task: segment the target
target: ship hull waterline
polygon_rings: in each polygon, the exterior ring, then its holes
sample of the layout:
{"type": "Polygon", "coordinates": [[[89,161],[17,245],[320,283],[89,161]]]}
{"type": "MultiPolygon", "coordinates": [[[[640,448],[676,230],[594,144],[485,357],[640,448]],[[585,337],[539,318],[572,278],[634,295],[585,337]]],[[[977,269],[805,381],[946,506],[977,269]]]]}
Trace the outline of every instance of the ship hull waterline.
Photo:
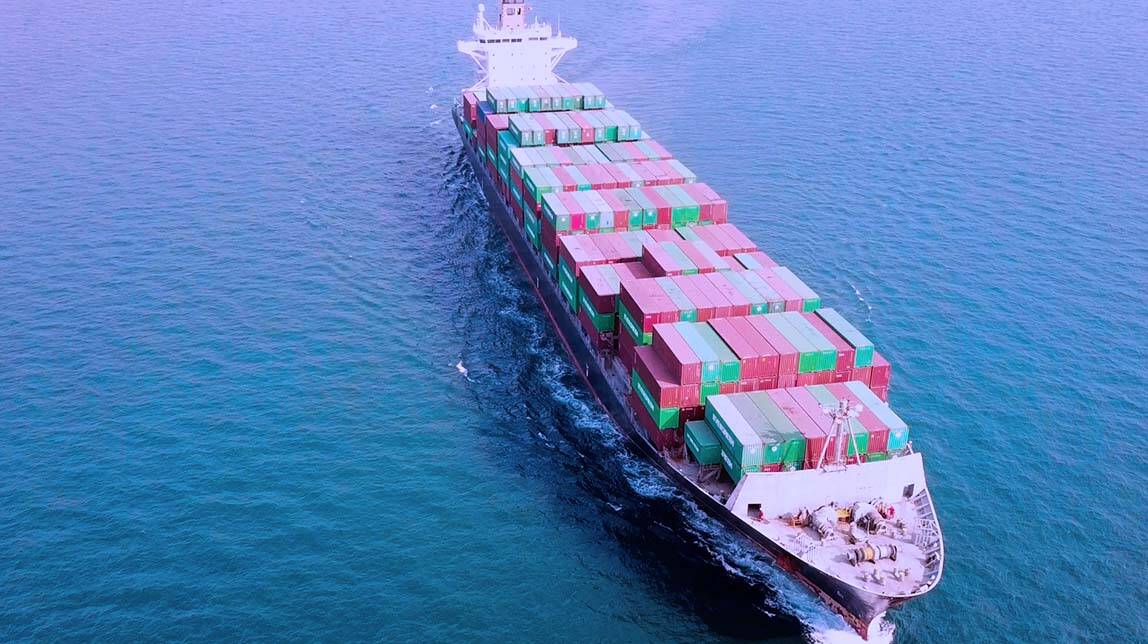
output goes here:
{"type": "Polygon", "coordinates": [[[530,280],[537,296],[569,357],[599,404],[609,415],[633,447],[691,497],[709,515],[748,538],[772,557],[779,567],[801,582],[824,601],[864,638],[868,638],[870,625],[890,608],[904,602],[908,598],[890,598],[867,592],[842,582],[794,556],[774,541],[739,519],[723,505],[668,464],[638,426],[622,396],[611,384],[597,355],[583,336],[577,320],[563,303],[557,285],[546,277],[540,258],[533,252],[525,235],[521,234],[510,207],[502,198],[476,150],[467,143],[457,106],[452,111],[452,117],[459,132],[469,163],[480,183],[494,219],[503,231],[520,266],[530,280]]]}

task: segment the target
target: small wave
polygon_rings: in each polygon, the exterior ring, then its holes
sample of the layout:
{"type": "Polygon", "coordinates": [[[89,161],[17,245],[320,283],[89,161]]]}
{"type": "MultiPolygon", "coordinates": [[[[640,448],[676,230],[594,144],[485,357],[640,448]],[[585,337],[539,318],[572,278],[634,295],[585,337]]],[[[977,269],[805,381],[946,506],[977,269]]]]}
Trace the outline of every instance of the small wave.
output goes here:
{"type": "MultiPolygon", "coordinates": [[[[808,637],[811,641],[820,644],[859,644],[865,641],[856,632],[844,625],[835,625],[831,623],[816,623],[804,622],[810,630],[808,637]]],[[[876,644],[890,644],[894,641],[895,625],[882,616],[876,625],[872,628],[868,642],[876,644]]],[[[836,614],[831,616],[836,618],[836,614]]]]}
{"type": "Polygon", "coordinates": [[[462,359],[459,359],[455,366],[456,369],[467,381],[472,382],[477,382],[469,376],[469,369],[465,366],[462,359]]]}
{"type": "Polygon", "coordinates": [[[858,301],[864,305],[867,311],[866,316],[866,321],[872,321],[871,314],[872,316],[873,308],[869,303],[857,287],[857,286],[850,282],[847,282],[853,291],[858,301]]]}

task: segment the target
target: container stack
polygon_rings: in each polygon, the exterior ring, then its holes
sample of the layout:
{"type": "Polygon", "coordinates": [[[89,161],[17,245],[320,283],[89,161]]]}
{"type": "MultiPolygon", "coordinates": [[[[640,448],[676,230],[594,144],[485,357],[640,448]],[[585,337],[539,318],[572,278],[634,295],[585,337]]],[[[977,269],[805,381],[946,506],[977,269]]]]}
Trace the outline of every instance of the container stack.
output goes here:
{"type": "Polygon", "coordinates": [[[720,468],[735,482],[748,474],[816,467],[824,453],[835,453],[833,428],[824,410],[845,399],[864,409],[853,421],[846,454],[855,461],[881,460],[906,449],[909,429],[886,405],[892,369],[864,333],[833,308],[823,306],[820,296],[796,275],[765,252],[729,220],[729,203],[648,134],[629,114],[612,106],[597,87],[582,82],[492,89],[464,93],[459,108],[464,139],[472,146],[585,336],[606,361],[621,368],[631,386],[627,400],[652,443],[659,448],[684,448],[701,466],[720,468]]]}
{"type": "MultiPolygon", "coordinates": [[[[854,381],[869,387],[873,381],[874,363],[877,356],[868,340],[858,334],[851,342],[817,313],[784,313],[715,318],[702,322],[655,323],[648,346],[633,342],[630,374],[632,383],[647,411],[661,429],[677,429],[684,421],[699,414],[713,396],[813,385],[824,385],[854,381]]],[[[879,375],[882,390],[887,391],[887,382],[879,375]]],[[[874,392],[880,399],[884,393],[874,392]]]]}
{"type": "Polygon", "coordinates": [[[713,396],[706,407],[704,419],[708,434],[694,422],[685,432],[685,445],[694,459],[701,465],[714,465],[715,453],[709,434],[719,442],[721,466],[734,482],[738,481],[748,473],[817,468],[822,458],[836,453],[836,431],[824,409],[834,409],[841,399],[862,405],[862,411],[858,417],[851,420],[844,452],[848,461],[853,463],[883,460],[906,449],[909,438],[908,426],[864,384],[857,382],[839,384],[786,388],[763,392],[741,393],[713,396]]]}
{"type": "MultiPolygon", "coordinates": [[[[721,318],[772,313],[816,311],[820,305],[820,297],[788,270],[780,266],[760,271],[741,271],[731,270],[670,276],[663,279],[652,278],[620,284],[618,307],[619,322],[637,346],[652,343],[654,324],[684,321],[704,321],[721,318]]],[[[656,273],[644,254],[642,263],[652,275],[656,273]]],[[[651,249],[646,245],[643,253],[651,249]]]]}

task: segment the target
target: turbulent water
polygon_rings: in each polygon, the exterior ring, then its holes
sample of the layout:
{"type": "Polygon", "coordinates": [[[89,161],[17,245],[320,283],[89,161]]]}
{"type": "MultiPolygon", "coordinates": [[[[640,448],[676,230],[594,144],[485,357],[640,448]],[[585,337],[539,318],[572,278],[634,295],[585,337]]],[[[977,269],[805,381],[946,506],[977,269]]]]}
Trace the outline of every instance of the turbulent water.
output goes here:
{"type": "MultiPolygon", "coordinates": [[[[0,9],[0,641],[201,639],[535,641],[850,640],[842,621],[685,499],[627,448],[570,371],[465,165],[447,107],[474,71],[453,49],[473,18],[471,2],[55,2],[8,0],[0,9]]],[[[1144,368],[1148,361],[1148,11],[1139,1],[1014,3],[572,1],[538,0],[537,7],[582,41],[561,67],[568,78],[593,80],[730,201],[734,221],[863,329],[895,364],[892,397],[923,451],[947,540],[946,576],[938,591],[888,616],[881,637],[904,641],[1148,640],[1144,512],[1148,434],[1144,368]]]]}

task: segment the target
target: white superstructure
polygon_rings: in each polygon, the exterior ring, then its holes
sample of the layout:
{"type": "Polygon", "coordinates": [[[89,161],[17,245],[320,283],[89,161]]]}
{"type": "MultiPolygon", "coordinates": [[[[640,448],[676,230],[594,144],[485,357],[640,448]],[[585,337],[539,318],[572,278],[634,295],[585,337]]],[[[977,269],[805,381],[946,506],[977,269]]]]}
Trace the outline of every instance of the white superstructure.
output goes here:
{"type": "Polygon", "coordinates": [[[518,86],[551,84],[559,81],[553,70],[564,55],[577,46],[577,39],[557,33],[548,23],[536,21],[527,23],[528,5],[522,0],[500,0],[498,25],[489,24],[485,16],[485,6],[479,3],[477,16],[473,26],[474,40],[458,40],[458,50],[472,58],[478,67],[481,77],[471,89],[502,86],[518,86]]]}

